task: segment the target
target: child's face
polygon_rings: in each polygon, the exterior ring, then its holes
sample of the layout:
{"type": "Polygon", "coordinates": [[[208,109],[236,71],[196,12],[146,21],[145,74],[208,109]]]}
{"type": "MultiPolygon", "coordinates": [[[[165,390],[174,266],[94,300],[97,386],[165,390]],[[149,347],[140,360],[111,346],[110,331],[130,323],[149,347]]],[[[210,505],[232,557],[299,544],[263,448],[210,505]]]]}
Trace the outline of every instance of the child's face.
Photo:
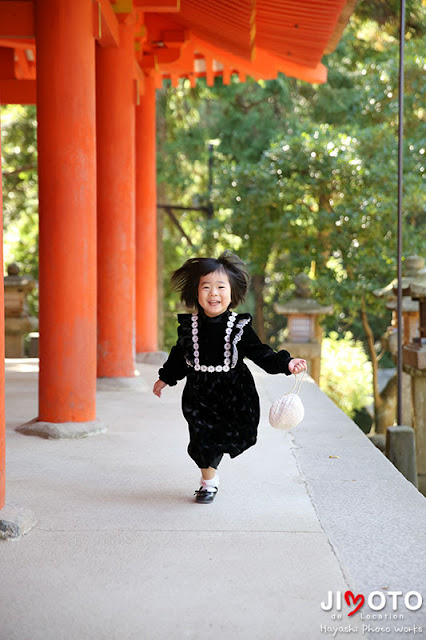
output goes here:
{"type": "Polygon", "coordinates": [[[207,316],[212,317],[218,316],[227,310],[231,300],[231,287],[228,277],[224,271],[215,271],[200,278],[198,290],[198,301],[207,316]]]}

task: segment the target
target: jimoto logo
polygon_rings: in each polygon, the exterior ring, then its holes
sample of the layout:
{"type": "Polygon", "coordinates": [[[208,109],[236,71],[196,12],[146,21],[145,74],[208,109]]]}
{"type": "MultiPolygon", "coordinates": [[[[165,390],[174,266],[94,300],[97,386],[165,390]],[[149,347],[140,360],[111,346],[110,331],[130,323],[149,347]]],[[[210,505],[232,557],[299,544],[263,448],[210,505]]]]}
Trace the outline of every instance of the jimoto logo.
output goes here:
{"type": "Polygon", "coordinates": [[[330,610],[342,611],[344,601],[349,609],[346,616],[352,616],[363,607],[365,602],[372,611],[381,611],[390,601],[393,612],[403,607],[410,611],[418,611],[422,606],[423,602],[422,595],[417,591],[411,591],[404,593],[401,591],[380,591],[378,590],[370,592],[366,598],[363,594],[354,594],[352,591],[348,590],[343,593],[340,591],[328,591],[327,601],[321,602],[321,608],[325,611],[332,611],[330,610]]]}

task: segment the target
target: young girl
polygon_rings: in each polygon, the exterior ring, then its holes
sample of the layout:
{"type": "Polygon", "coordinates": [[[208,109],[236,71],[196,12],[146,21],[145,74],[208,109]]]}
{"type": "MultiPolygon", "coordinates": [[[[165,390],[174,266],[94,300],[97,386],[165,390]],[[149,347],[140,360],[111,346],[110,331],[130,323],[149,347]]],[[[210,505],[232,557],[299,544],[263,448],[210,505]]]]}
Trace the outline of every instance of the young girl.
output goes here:
{"type": "Polygon", "coordinates": [[[197,311],[192,314],[178,314],[178,339],[163,367],[159,371],[159,379],[152,390],[159,398],[165,385],[173,386],[186,375],[187,379],[182,398],[182,409],[189,426],[190,440],[187,452],[201,470],[201,486],[195,493],[197,503],[209,503],[213,501],[218,490],[219,482],[216,470],[225,452],[233,458],[255,444],[260,414],[259,399],[251,373],[244,361],[246,356],[270,374],[297,374],[307,368],[306,360],[291,357],[286,350],[275,352],[267,345],[262,343],[251,326],[252,319],[249,313],[238,314],[230,310],[244,301],[249,283],[249,276],[245,264],[235,255],[226,250],[219,258],[195,258],[187,260],[182,267],[173,273],[171,280],[172,287],[180,292],[182,302],[197,311]]]}

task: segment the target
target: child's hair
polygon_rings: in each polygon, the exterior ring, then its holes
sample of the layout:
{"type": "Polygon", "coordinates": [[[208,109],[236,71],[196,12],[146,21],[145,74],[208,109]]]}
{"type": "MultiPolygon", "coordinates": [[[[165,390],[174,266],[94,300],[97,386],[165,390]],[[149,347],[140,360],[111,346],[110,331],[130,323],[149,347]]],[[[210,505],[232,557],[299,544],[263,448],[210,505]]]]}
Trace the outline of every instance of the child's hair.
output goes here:
{"type": "Polygon", "coordinates": [[[187,260],[179,269],[172,273],[171,278],[171,285],[174,290],[180,292],[180,300],[189,308],[197,308],[198,302],[198,290],[200,278],[208,274],[218,271],[223,271],[228,276],[231,288],[231,302],[229,307],[235,307],[244,301],[250,282],[250,277],[246,265],[239,257],[227,250],[220,255],[218,259],[212,258],[192,258],[187,260]]]}

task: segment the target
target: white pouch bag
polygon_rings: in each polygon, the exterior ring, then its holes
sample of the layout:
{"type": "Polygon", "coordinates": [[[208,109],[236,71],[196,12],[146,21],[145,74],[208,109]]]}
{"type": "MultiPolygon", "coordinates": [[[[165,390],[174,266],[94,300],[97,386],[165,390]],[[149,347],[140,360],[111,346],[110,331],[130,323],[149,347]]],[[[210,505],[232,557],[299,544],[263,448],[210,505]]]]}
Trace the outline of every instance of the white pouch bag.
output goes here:
{"type": "Polygon", "coordinates": [[[299,382],[295,373],[295,383],[292,390],[284,395],[273,403],[270,409],[269,416],[270,425],[274,428],[287,431],[296,426],[303,420],[304,414],[304,407],[300,398],[298,395],[302,384],[305,373],[304,371],[299,382]],[[296,392],[295,389],[298,384],[296,392]]]}

